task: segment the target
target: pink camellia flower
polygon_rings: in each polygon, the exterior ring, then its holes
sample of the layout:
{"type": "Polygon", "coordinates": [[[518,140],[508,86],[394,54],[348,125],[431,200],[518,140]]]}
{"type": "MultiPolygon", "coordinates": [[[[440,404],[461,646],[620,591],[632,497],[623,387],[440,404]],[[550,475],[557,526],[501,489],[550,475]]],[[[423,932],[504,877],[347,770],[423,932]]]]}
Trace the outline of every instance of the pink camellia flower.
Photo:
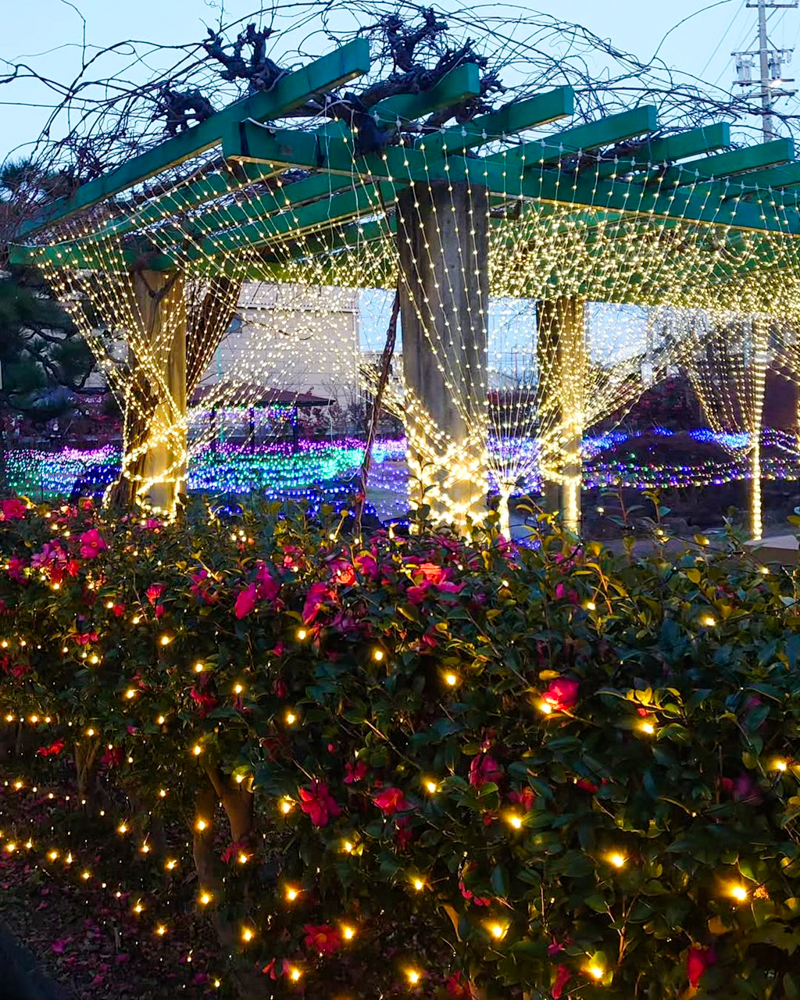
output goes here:
{"type": "Polygon", "coordinates": [[[16,582],[21,583],[25,582],[24,570],[26,567],[26,563],[21,559],[16,556],[12,556],[9,560],[7,566],[7,571],[10,578],[16,582]]]}
{"type": "Polygon", "coordinates": [[[525,812],[530,812],[536,802],[536,796],[533,790],[530,786],[526,786],[520,791],[513,790],[507,795],[510,802],[521,805],[525,812]]]}
{"type": "Polygon", "coordinates": [[[717,963],[716,951],[712,948],[703,948],[695,946],[689,949],[687,956],[687,975],[690,987],[697,988],[702,976],[709,967],[717,963]]]}
{"type": "Polygon", "coordinates": [[[288,696],[288,687],[284,679],[279,677],[274,680],[273,685],[273,691],[276,696],[277,697],[282,700],[288,696]]]}
{"type": "Polygon", "coordinates": [[[373,797],[373,802],[377,808],[381,810],[385,816],[391,816],[399,812],[405,811],[409,809],[410,805],[407,801],[402,790],[395,787],[390,786],[381,790],[378,794],[373,797]]]}
{"type": "Polygon", "coordinates": [[[195,703],[199,706],[201,713],[203,717],[207,716],[210,711],[217,706],[218,700],[215,696],[208,692],[199,690],[194,687],[190,691],[190,696],[195,703]]]}
{"type": "Polygon", "coordinates": [[[117,766],[122,763],[123,757],[123,752],[121,748],[115,747],[110,747],[106,751],[101,759],[101,763],[109,767],[117,766]]]}
{"type": "Polygon", "coordinates": [[[329,602],[335,599],[335,592],[325,583],[321,582],[317,582],[310,585],[307,595],[302,614],[303,623],[307,625],[312,624],[323,607],[329,602]]]}
{"type": "Polygon", "coordinates": [[[151,605],[154,605],[165,589],[165,585],[160,583],[151,584],[147,589],[146,595],[151,605]]]}
{"type": "Polygon", "coordinates": [[[47,757],[48,756],[60,754],[65,745],[64,739],[59,739],[48,746],[40,747],[37,752],[39,755],[47,757]]]}
{"type": "Polygon", "coordinates": [[[258,599],[272,602],[277,598],[280,591],[281,585],[280,581],[273,576],[268,566],[260,562],[257,573],[258,599]]]}
{"type": "Polygon", "coordinates": [[[234,609],[234,614],[237,619],[241,619],[251,613],[256,605],[257,597],[257,586],[253,583],[246,588],[240,591],[237,596],[234,609]]]}
{"type": "Polygon", "coordinates": [[[303,928],[306,934],[304,942],[307,948],[323,955],[328,955],[333,953],[341,947],[341,935],[337,929],[327,924],[320,925],[304,924],[303,928]]]}
{"type": "Polygon", "coordinates": [[[326,784],[315,780],[310,788],[299,788],[299,793],[302,811],[307,814],[315,826],[326,826],[332,818],[338,817],[342,811],[333,798],[326,784]]]}
{"type": "Polygon", "coordinates": [[[472,786],[479,789],[489,782],[498,783],[502,778],[504,773],[500,764],[489,753],[475,755],[470,765],[469,780],[472,786]]]}
{"type": "Polygon", "coordinates": [[[375,556],[367,552],[363,552],[354,559],[355,566],[359,572],[373,581],[378,579],[380,575],[379,567],[375,556]]]}
{"type": "Polygon", "coordinates": [[[230,842],[221,855],[221,860],[225,863],[229,863],[238,858],[240,854],[250,857],[249,846],[247,842],[245,840],[230,842]]]}
{"type": "Polygon", "coordinates": [[[115,617],[121,617],[125,612],[125,605],[120,603],[113,603],[112,611],[115,617]]]}
{"type": "Polygon", "coordinates": [[[551,683],[542,695],[542,700],[554,710],[559,711],[570,711],[578,702],[579,681],[566,678],[560,678],[551,683]]]}
{"type": "Polygon", "coordinates": [[[722,778],[721,781],[722,787],[727,791],[731,793],[735,801],[751,805],[758,805],[762,800],[762,794],[760,789],[756,783],[746,772],[742,772],[736,779],[722,778]]]}
{"type": "Polygon", "coordinates": [[[80,553],[82,558],[89,559],[95,558],[108,549],[108,545],[102,537],[97,529],[91,529],[80,536],[80,553]]]}
{"type": "Polygon", "coordinates": [[[551,993],[553,1000],[560,1000],[567,984],[572,977],[572,972],[566,965],[558,965],[556,972],[556,977],[551,989],[551,993]]]}
{"type": "Polygon", "coordinates": [[[579,598],[577,592],[569,588],[564,583],[559,583],[556,587],[555,592],[555,596],[560,599],[566,599],[570,601],[570,603],[577,605],[579,602],[579,598]]]}
{"type": "Polygon", "coordinates": [[[31,559],[31,566],[35,568],[52,567],[58,564],[62,564],[67,562],[67,555],[57,541],[55,542],[46,542],[40,551],[34,554],[31,559]]]}
{"type": "Polygon", "coordinates": [[[24,518],[27,510],[25,503],[16,497],[3,500],[0,504],[0,521],[6,521],[24,518]]]}
{"type": "Polygon", "coordinates": [[[345,763],[345,774],[344,783],[349,784],[356,783],[362,780],[368,774],[368,766],[362,761],[358,761],[354,764],[349,762],[345,763]]]}
{"type": "Polygon", "coordinates": [[[581,778],[576,783],[577,787],[592,794],[596,793],[599,789],[599,786],[587,779],[581,778]]]}

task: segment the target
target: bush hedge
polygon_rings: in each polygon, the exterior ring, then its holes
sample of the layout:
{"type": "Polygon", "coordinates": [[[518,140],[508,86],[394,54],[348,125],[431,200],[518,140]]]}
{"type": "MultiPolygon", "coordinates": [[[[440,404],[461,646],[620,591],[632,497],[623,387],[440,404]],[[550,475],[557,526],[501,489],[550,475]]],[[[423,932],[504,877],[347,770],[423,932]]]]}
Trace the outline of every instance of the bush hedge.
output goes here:
{"type": "MultiPolygon", "coordinates": [[[[221,989],[246,998],[306,994],[311,997],[644,998],[800,997],[800,844],[797,742],[800,713],[798,581],[796,572],[765,572],[742,555],[696,548],[675,559],[622,557],[547,529],[530,549],[508,546],[491,526],[467,541],[420,523],[408,536],[379,530],[356,545],[338,514],[324,510],[316,521],[272,504],[225,517],[199,502],[175,525],[66,506],[48,509],[8,499],[0,504],[0,708],[6,721],[8,779],[28,783],[73,758],[87,828],[129,844],[126,864],[107,881],[148,887],[142,919],[162,929],[177,905],[194,905],[216,931],[228,970],[221,989]]],[[[56,868],[61,862],[40,851],[33,836],[36,864],[56,868]]]]}

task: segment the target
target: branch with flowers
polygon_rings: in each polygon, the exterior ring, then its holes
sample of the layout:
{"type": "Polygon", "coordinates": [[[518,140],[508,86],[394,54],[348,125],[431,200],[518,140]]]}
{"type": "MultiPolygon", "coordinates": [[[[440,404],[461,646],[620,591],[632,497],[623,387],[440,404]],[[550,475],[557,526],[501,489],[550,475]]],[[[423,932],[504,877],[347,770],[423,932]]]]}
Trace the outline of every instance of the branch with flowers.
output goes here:
{"type": "Polygon", "coordinates": [[[175,909],[193,907],[218,935],[220,989],[232,996],[407,996],[483,998],[684,998],[714,995],[788,997],[800,994],[796,952],[800,943],[800,765],[795,758],[800,708],[800,632],[791,573],[771,573],[731,553],[688,553],[667,568],[659,558],[621,561],[595,543],[576,550],[573,541],[547,529],[534,549],[515,549],[490,528],[467,541],[420,523],[410,535],[379,530],[356,545],[332,510],[312,521],[300,511],[264,504],[224,518],[199,501],[177,525],[133,515],[116,520],[88,506],[43,508],[14,498],[0,503],[0,718],[24,739],[11,742],[5,770],[15,794],[73,784],[84,806],[81,821],[58,820],[59,795],[41,816],[41,828],[24,831],[35,864],[57,877],[75,877],[87,826],[99,842],[112,837],[128,860],[88,874],[111,892],[133,891],[142,927],[167,937],[175,909]]]}

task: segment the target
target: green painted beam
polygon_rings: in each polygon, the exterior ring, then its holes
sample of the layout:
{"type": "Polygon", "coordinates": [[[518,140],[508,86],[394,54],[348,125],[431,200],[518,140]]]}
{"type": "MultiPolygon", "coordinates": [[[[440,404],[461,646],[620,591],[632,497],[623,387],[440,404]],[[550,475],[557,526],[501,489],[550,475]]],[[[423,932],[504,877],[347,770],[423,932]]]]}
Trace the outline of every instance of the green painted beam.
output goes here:
{"type": "Polygon", "coordinates": [[[398,119],[409,121],[414,120],[422,116],[457,104],[468,98],[478,96],[481,92],[480,69],[475,63],[466,63],[454,68],[433,86],[427,90],[414,93],[394,95],[383,100],[368,109],[368,114],[378,120],[393,124],[398,119]]]}
{"type": "Polygon", "coordinates": [[[82,186],[69,198],[55,202],[20,229],[24,233],[35,232],[56,221],[62,220],[169,168],[177,165],[219,143],[230,124],[249,118],[260,121],[276,118],[301,106],[312,95],[345,83],[367,72],[370,64],[368,43],[366,39],[356,39],[306,66],[281,78],[269,92],[258,93],[228,106],[205,121],[161,143],[153,149],[134,157],[118,168],[82,186]]]}
{"type": "Polygon", "coordinates": [[[780,166],[746,173],[738,176],[730,185],[732,196],[751,195],[759,194],[767,196],[772,192],[778,194],[785,189],[800,185],[800,163],[796,162],[780,166]]]}
{"type": "Polygon", "coordinates": [[[295,212],[288,212],[254,221],[230,232],[208,237],[185,254],[185,260],[192,261],[207,255],[233,254],[317,230],[328,228],[355,217],[373,214],[380,209],[380,198],[387,204],[394,201],[397,191],[395,184],[382,183],[365,187],[351,188],[329,198],[319,200],[300,208],[295,212]]]}
{"type": "Polygon", "coordinates": [[[557,162],[571,154],[614,145],[631,138],[654,131],[657,126],[657,109],[653,106],[645,105],[625,112],[605,117],[590,123],[573,127],[546,137],[539,141],[530,141],[507,151],[493,154],[486,158],[498,162],[503,162],[509,170],[542,164],[557,162]]]}
{"type": "Polygon", "coordinates": [[[525,100],[513,101],[496,111],[478,116],[463,125],[453,126],[419,139],[414,147],[425,152],[429,158],[460,152],[524,130],[540,126],[574,114],[574,91],[569,87],[562,87],[525,100]]]}
{"type": "Polygon", "coordinates": [[[777,139],[771,141],[732,151],[717,154],[670,167],[658,177],[651,178],[648,183],[665,188],[688,184],[693,184],[707,180],[723,180],[727,177],[751,171],[787,163],[794,158],[794,146],[791,139],[777,139]]]}
{"type": "Polygon", "coordinates": [[[642,168],[648,165],[659,165],[681,160],[722,149],[730,145],[730,125],[726,123],[716,123],[708,126],[689,130],[643,143],[631,156],[625,155],[615,162],[599,163],[596,175],[603,177],[616,175],[620,176],[635,166],[642,168]]]}

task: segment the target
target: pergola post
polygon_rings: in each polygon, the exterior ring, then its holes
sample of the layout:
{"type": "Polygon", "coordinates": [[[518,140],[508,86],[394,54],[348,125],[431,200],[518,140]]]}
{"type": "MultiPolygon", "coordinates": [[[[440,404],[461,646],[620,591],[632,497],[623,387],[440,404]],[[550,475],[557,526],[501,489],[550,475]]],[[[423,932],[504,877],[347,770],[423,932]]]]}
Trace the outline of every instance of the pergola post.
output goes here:
{"type": "Polygon", "coordinates": [[[179,493],[186,477],[187,441],[187,382],[186,345],[187,323],[184,274],[177,271],[138,271],[131,274],[133,291],[140,327],[132,341],[135,368],[126,406],[121,488],[128,499],[167,515],[173,515],[179,493]]]}
{"type": "Polygon", "coordinates": [[[539,407],[541,418],[540,444],[544,474],[545,504],[551,511],[560,510],[566,529],[575,532],[579,531],[581,515],[582,448],[585,414],[584,396],[586,381],[587,354],[585,331],[585,303],[579,299],[562,296],[538,303],[538,327],[537,350],[539,374],[539,407]]]}
{"type": "Polygon", "coordinates": [[[439,182],[414,185],[400,194],[397,205],[397,237],[400,265],[399,285],[406,398],[406,428],[409,442],[410,498],[413,506],[430,505],[432,517],[465,527],[468,519],[481,517],[488,487],[487,434],[487,333],[489,232],[487,190],[464,182],[439,182]]]}
{"type": "Polygon", "coordinates": [[[750,526],[752,539],[757,540],[762,538],[763,530],[762,501],[761,440],[761,435],[767,370],[769,361],[768,354],[768,324],[762,317],[755,317],[752,322],[753,350],[753,387],[750,452],[751,468],[751,485],[750,526]]]}

